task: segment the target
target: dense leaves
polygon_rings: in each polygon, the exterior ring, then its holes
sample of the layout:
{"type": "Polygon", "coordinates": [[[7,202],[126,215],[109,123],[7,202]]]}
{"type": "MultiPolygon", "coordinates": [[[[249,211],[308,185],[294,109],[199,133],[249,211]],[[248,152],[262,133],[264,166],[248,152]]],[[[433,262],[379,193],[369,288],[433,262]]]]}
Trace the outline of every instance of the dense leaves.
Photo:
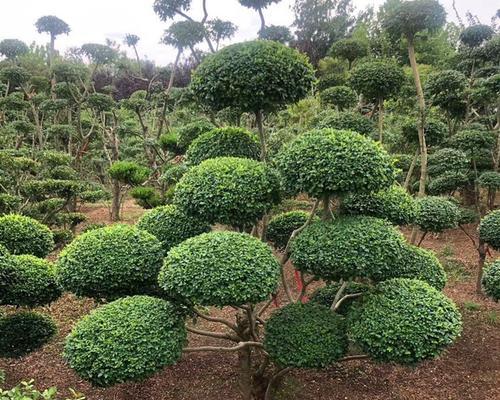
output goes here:
{"type": "MultiPolygon", "coordinates": [[[[327,307],[331,307],[342,284],[336,282],[334,283],[330,283],[314,291],[310,298],[311,302],[317,303],[327,307]]],[[[341,298],[346,295],[363,294],[367,292],[371,289],[371,285],[355,282],[349,282],[341,294],[341,298]]],[[[360,297],[352,297],[345,300],[341,303],[336,312],[342,315],[346,315],[353,305],[360,300],[360,297]]]]}
{"type": "Polygon", "coordinates": [[[482,285],[485,292],[491,298],[496,301],[500,301],[500,261],[497,260],[493,263],[487,266],[484,270],[482,280],[482,285]]]}
{"type": "Polygon", "coordinates": [[[500,210],[491,212],[482,219],[479,228],[479,235],[481,240],[496,250],[500,250],[500,210]]]}
{"type": "Polygon", "coordinates": [[[448,199],[443,197],[428,196],[417,200],[417,210],[416,223],[422,231],[439,233],[447,229],[451,229],[457,227],[460,216],[460,213],[457,205],[448,199]]]}
{"type": "MultiPolygon", "coordinates": [[[[286,246],[293,232],[303,226],[309,218],[310,213],[299,210],[295,210],[276,215],[269,222],[267,232],[267,239],[278,249],[284,249],[286,246]]],[[[314,223],[320,220],[319,219],[316,215],[313,219],[314,223]]]]}

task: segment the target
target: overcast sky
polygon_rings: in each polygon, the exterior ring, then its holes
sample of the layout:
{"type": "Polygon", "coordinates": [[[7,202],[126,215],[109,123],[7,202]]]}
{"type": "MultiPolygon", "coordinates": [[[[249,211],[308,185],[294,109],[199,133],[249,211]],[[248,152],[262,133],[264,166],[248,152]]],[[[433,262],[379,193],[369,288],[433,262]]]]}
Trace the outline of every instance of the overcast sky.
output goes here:
{"type": "MultiPolygon", "coordinates": [[[[153,60],[159,65],[163,65],[173,60],[175,53],[173,49],[159,43],[162,34],[168,23],[161,22],[153,11],[152,5],[155,0],[86,0],[82,1],[68,0],[0,0],[2,7],[2,19],[0,23],[0,40],[6,38],[18,38],[29,44],[34,41],[42,45],[48,41],[47,35],[37,33],[34,24],[38,17],[45,15],[55,15],[67,22],[71,28],[71,34],[60,36],[56,43],[56,48],[60,51],[89,42],[105,43],[106,37],[121,43],[126,32],[140,35],[139,49],[141,56],[153,60]]],[[[240,28],[234,40],[239,41],[255,38],[260,26],[260,21],[256,12],[240,6],[238,0],[208,0],[209,16],[230,20],[240,28]]],[[[457,8],[463,17],[468,9],[479,17],[483,23],[489,23],[500,4],[495,0],[456,0],[457,8]]],[[[290,8],[295,0],[285,0],[268,8],[265,12],[267,25],[290,25],[293,20],[293,14],[290,8]]],[[[385,0],[352,0],[357,9],[361,10],[371,5],[378,7],[385,0]]],[[[448,18],[454,21],[454,14],[451,8],[452,0],[440,0],[448,12],[448,18]]],[[[201,0],[193,0],[193,14],[201,13],[201,0]]]]}

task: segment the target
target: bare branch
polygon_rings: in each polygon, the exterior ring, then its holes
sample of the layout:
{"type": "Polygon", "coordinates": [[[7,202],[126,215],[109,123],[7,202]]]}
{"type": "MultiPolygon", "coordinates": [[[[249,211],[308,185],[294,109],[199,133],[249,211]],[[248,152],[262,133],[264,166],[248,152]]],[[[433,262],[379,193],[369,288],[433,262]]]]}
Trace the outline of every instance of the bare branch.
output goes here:
{"type": "Polygon", "coordinates": [[[206,315],[196,310],[194,310],[197,316],[208,321],[213,322],[221,323],[225,325],[231,329],[236,332],[238,331],[238,327],[234,324],[227,320],[223,318],[213,317],[206,315]]]}
{"type": "Polygon", "coordinates": [[[347,281],[343,281],[338,291],[337,292],[333,302],[331,306],[331,310],[334,311],[336,308],[336,306],[340,299],[344,291],[347,286],[348,282],[347,281]]]}
{"type": "Polygon", "coordinates": [[[257,342],[247,341],[249,342],[241,342],[236,346],[231,347],[215,346],[211,346],[191,347],[193,348],[188,347],[183,349],[183,352],[210,352],[214,351],[229,352],[238,351],[243,349],[247,347],[254,347],[263,348],[263,343],[257,342]]]}
{"type": "Polygon", "coordinates": [[[337,311],[343,302],[347,300],[347,299],[360,297],[364,294],[362,293],[357,293],[353,294],[350,294],[346,295],[339,300],[338,301],[333,308],[333,311],[337,311]]]}
{"type": "Polygon", "coordinates": [[[216,338],[230,340],[235,342],[239,342],[240,340],[238,337],[221,332],[212,332],[198,329],[186,326],[186,330],[190,332],[198,335],[216,338]]]}

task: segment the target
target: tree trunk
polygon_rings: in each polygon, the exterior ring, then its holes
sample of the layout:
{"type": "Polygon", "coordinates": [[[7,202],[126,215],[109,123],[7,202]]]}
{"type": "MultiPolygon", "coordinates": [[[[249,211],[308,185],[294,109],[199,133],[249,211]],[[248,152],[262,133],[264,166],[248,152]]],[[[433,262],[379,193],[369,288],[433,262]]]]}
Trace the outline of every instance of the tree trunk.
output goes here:
{"type": "Polygon", "coordinates": [[[417,149],[413,158],[406,176],[404,184],[404,188],[407,190],[409,190],[410,181],[414,171],[417,159],[418,159],[419,149],[417,149]]]}
{"type": "Polygon", "coordinates": [[[486,256],[486,247],[485,243],[481,240],[480,239],[478,249],[479,257],[478,268],[478,272],[476,284],[476,291],[478,294],[482,294],[482,279],[486,256]]]}
{"type": "Polygon", "coordinates": [[[137,65],[138,63],[139,72],[139,76],[143,77],[142,76],[142,68],[140,58],[137,49],[137,48],[134,44],[133,49],[136,57],[137,65]]]}
{"type": "Polygon", "coordinates": [[[383,134],[384,114],[384,102],[383,98],[379,98],[378,103],[378,109],[379,113],[378,118],[378,122],[379,140],[381,144],[383,141],[383,134]]]}
{"type": "Polygon", "coordinates": [[[120,220],[121,197],[121,186],[118,180],[113,180],[112,195],[111,217],[111,221],[116,222],[120,220]]]}
{"type": "Polygon", "coordinates": [[[266,25],[264,15],[261,7],[259,7],[258,10],[259,15],[261,22],[261,31],[263,31],[265,29],[266,25]]]}
{"type": "Polygon", "coordinates": [[[260,142],[261,150],[261,160],[266,163],[267,157],[267,147],[265,134],[263,124],[263,115],[262,110],[260,110],[256,112],[256,122],[258,130],[260,142]]]}
{"type": "Polygon", "coordinates": [[[50,37],[50,43],[49,48],[48,61],[49,67],[52,67],[55,49],[55,36],[51,34],[50,37]]]}

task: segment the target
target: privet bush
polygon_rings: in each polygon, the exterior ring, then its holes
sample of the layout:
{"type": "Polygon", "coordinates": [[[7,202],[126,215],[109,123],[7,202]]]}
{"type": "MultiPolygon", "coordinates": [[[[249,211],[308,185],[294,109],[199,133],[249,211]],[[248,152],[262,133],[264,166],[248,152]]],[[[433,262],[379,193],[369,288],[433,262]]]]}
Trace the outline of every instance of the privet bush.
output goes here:
{"type": "Polygon", "coordinates": [[[148,168],[141,166],[133,162],[125,161],[117,161],[112,164],[108,171],[109,174],[112,178],[125,184],[132,185],[132,186],[141,184],[146,181],[149,176],[150,172],[148,168]]]}
{"type": "Polygon", "coordinates": [[[242,128],[230,127],[226,127],[210,131],[201,135],[191,143],[186,154],[187,162],[191,165],[196,165],[207,159],[221,157],[236,157],[254,159],[258,160],[260,155],[260,148],[258,138],[252,133],[242,128]]]}
{"type": "Polygon", "coordinates": [[[47,256],[54,247],[54,243],[52,233],[48,227],[31,218],[19,215],[12,214],[0,217],[0,243],[4,246],[13,254],[30,254],[42,258],[47,256]]]}
{"type": "Polygon", "coordinates": [[[334,86],[323,90],[320,93],[320,97],[321,103],[325,105],[329,105],[337,107],[341,111],[350,108],[356,105],[358,99],[356,94],[350,87],[346,86],[334,86]]]}
{"type": "Polygon", "coordinates": [[[360,113],[349,111],[338,112],[330,110],[326,110],[319,113],[314,119],[313,126],[318,129],[323,129],[328,128],[342,130],[349,130],[368,136],[372,135],[374,131],[374,124],[369,118],[362,115],[360,113]]]}
{"type": "MultiPolygon", "coordinates": [[[[280,249],[284,249],[286,246],[293,232],[303,226],[309,218],[309,212],[298,210],[294,210],[274,216],[269,222],[267,232],[267,240],[272,243],[275,248],[280,249]]],[[[315,221],[319,221],[319,217],[315,216],[313,220],[315,221]]]]}
{"type": "Polygon", "coordinates": [[[82,377],[98,386],[109,386],[126,381],[143,379],[153,374],[160,368],[174,364],[180,359],[186,339],[186,333],[184,322],[172,304],[161,299],[145,296],[134,296],[120,299],[98,308],[78,322],[66,340],[64,351],[64,356],[72,368],[82,377]]]}
{"type": "Polygon", "coordinates": [[[159,276],[160,285],[168,294],[185,299],[193,303],[208,306],[236,306],[260,302],[266,300],[277,287],[279,274],[279,265],[270,248],[260,240],[247,234],[232,232],[212,232],[188,239],[169,251],[159,276]],[[210,279],[207,279],[207,271],[210,271],[210,279]]]}
{"type": "Polygon", "coordinates": [[[457,227],[460,216],[460,211],[456,204],[444,197],[428,196],[417,200],[417,210],[416,223],[423,232],[433,232],[437,233],[442,232],[447,229],[451,229],[457,227]]]}
{"type": "Polygon", "coordinates": [[[481,174],[478,179],[478,185],[489,190],[499,190],[500,188],[500,173],[495,171],[486,171],[481,174]]]}
{"type": "MultiPolygon", "coordinates": [[[[310,297],[310,301],[327,307],[331,307],[339,290],[342,285],[337,282],[330,283],[314,291],[310,297]]],[[[371,286],[367,284],[354,282],[349,282],[345,288],[342,295],[363,294],[367,292],[371,289],[371,286]]],[[[343,301],[336,312],[342,315],[346,315],[351,308],[361,297],[353,297],[343,301]]]]}
{"type": "Polygon", "coordinates": [[[202,120],[195,121],[182,126],[176,129],[176,133],[178,138],[178,146],[185,151],[196,138],[203,134],[216,129],[216,126],[209,121],[205,119],[200,119],[202,120]]]}
{"type": "Polygon", "coordinates": [[[342,317],[331,311],[328,307],[315,303],[292,303],[272,313],[265,326],[264,346],[270,357],[279,367],[312,368],[324,368],[334,363],[347,353],[348,345],[345,322],[342,317]]]}
{"type": "Polygon", "coordinates": [[[158,274],[161,267],[164,253],[160,241],[154,236],[147,232],[131,226],[121,225],[116,225],[89,231],[79,236],[61,252],[57,264],[59,280],[63,288],[80,296],[111,299],[131,294],[140,294],[147,293],[155,287],[158,274]]]}
{"type": "Polygon", "coordinates": [[[479,233],[480,239],[491,247],[496,250],[500,250],[500,209],[489,213],[482,219],[479,228],[479,233]]]}
{"type": "Polygon", "coordinates": [[[487,266],[484,270],[482,278],[482,285],[486,294],[494,300],[499,302],[500,298],[500,261],[497,260],[493,263],[487,266]]]}
{"type": "Polygon", "coordinates": [[[173,247],[179,244],[189,238],[210,231],[210,225],[185,214],[175,206],[171,205],[158,207],[146,213],[137,223],[137,227],[148,232],[156,237],[161,242],[165,255],[173,247]]]}
{"type": "MultiPolygon", "coordinates": [[[[426,119],[425,123],[424,128],[426,139],[426,144],[429,146],[434,146],[439,145],[443,141],[447,134],[447,126],[442,122],[438,120],[434,119],[426,119]]],[[[412,143],[410,144],[418,145],[419,141],[418,134],[418,122],[415,120],[407,120],[402,126],[402,133],[407,142],[412,143]]]]}
{"type": "Polygon", "coordinates": [[[259,219],[279,200],[279,185],[277,175],[264,164],[254,160],[229,157],[222,157],[207,160],[189,170],[182,178],[176,186],[173,203],[187,214],[211,224],[218,223],[240,227],[254,224],[259,219]]]}
{"type": "Polygon", "coordinates": [[[391,280],[378,284],[376,290],[364,299],[360,305],[349,314],[349,332],[354,341],[369,355],[376,360],[387,362],[396,362],[402,364],[413,364],[420,361],[438,356],[445,347],[453,343],[456,338],[460,335],[462,326],[460,313],[452,301],[426,283],[418,280],[400,278],[391,280]]]}

